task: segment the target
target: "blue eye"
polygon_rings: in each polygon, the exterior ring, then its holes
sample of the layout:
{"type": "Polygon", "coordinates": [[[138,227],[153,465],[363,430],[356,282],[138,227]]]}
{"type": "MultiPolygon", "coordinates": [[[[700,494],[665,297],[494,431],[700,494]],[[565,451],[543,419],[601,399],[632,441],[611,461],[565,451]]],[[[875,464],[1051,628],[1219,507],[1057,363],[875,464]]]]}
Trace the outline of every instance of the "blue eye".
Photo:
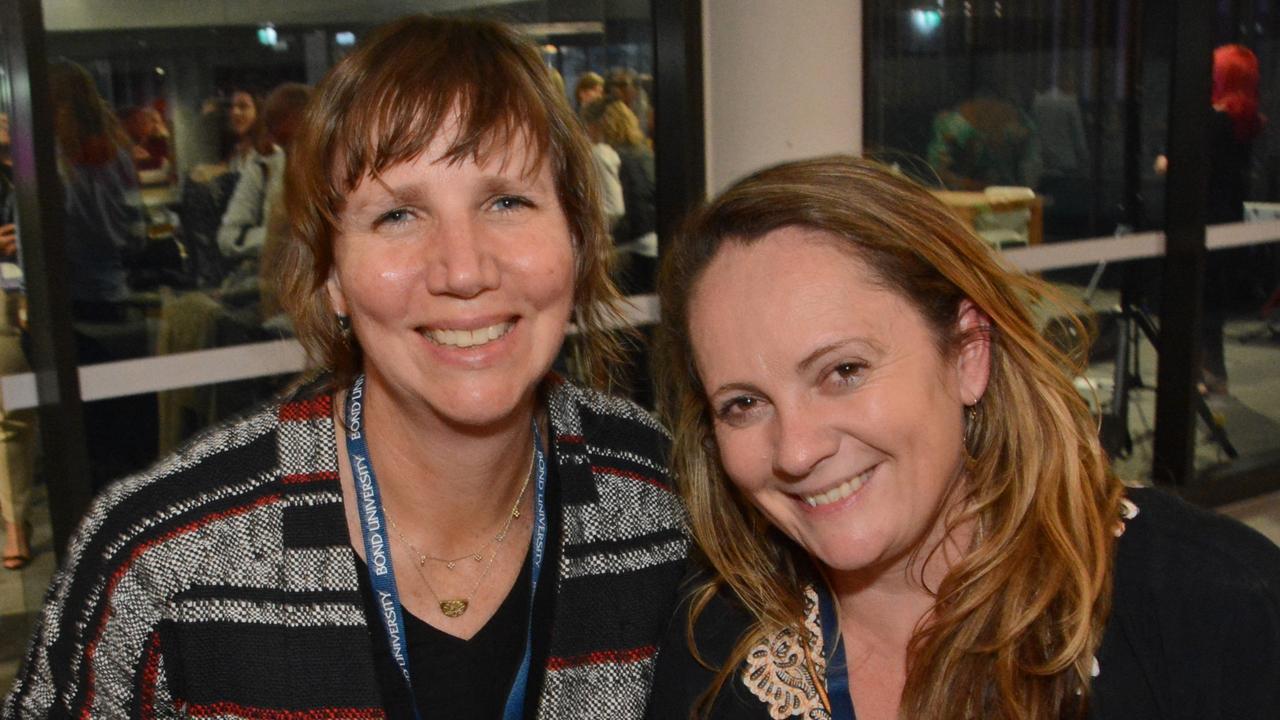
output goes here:
{"type": "Polygon", "coordinates": [[[387,224],[398,224],[410,219],[410,211],[405,208],[397,208],[381,214],[375,222],[375,226],[387,224]]]}
{"type": "Polygon", "coordinates": [[[533,207],[533,203],[525,197],[513,195],[506,195],[496,198],[493,204],[495,209],[505,212],[512,211],[524,208],[533,207]]]}

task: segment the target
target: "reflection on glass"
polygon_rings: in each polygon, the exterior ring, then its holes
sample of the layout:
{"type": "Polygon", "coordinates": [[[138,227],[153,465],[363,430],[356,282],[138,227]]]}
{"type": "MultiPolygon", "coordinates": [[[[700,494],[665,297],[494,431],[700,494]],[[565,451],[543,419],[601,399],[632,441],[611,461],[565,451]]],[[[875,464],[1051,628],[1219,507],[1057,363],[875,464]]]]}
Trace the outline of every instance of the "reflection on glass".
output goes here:
{"type": "MultiPolygon", "coordinates": [[[[66,214],[78,361],[82,365],[155,355],[171,355],[292,337],[292,328],[275,300],[273,250],[284,227],[282,192],[291,136],[311,86],[376,26],[394,19],[394,9],[373,5],[344,10],[341,16],[303,3],[284,7],[264,23],[259,3],[227,2],[221,25],[151,25],[123,10],[89,20],[46,2],[49,53],[60,117],[92,119],[87,127],[59,124],[60,172],[69,196],[66,214]]],[[[613,159],[613,192],[607,194],[614,235],[618,284],[631,292],[651,292],[656,258],[652,85],[653,49],[647,6],[616,9],[601,3],[565,5],[536,1],[503,7],[501,19],[521,27],[539,43],[545,61],[560,79],[567,103],[578,110],[597,97],[611,102],[609,140],[600,135],[600,157],[613,159]]],[[[136,391],[125,397],[85,404],[95,485],[140,468],[208,424],[244,410],[275,387],[270,383],[238,393],[186,388],[155,393],[136,391]]],[[[638,372],[633,387],[647,385],[647,373],[638,372]]]]}
{"type": "MultiPolygon", "coordinates": [[[[1034,244],[1037,227],[1044,242],[1115,237],[1163,228],[1171,60],[1175,50],[1170,16],[1151,4],[1076,2],[1009,4],[939,2],[926,8],[911,0],[873,0],[863,5],[868,26],[865,137],[871,152],[931,185],[995,248],[1034,244]]],[[[1228,444],[1245,456],[1277,450],[1280,393],[1274,369],[1280,341],[1280,246],[1272,240],[1279,231],[1241,246],[1211,251],[1207,257],[1198,385],[1196,468],[1203,469],[1229,459],[1228,444]]],[[[1250,0],[1227,0],[1217,5],[1212,110],[1208,120],[1207,219],[1212,232],[1230,231],[1229,223],[1280,220],[1280,147],[1273,127],[1280,111],[1280,15],[1250,0]]],[[[1157,355],[1152,337],[1184,320],[1159,317],[1162,294],[1184,290],[1162,285],[1158,258],[1105,266],[1089,260],[1092,250],[1083,245],[1068,267],[1051,268],[1044,274],[1067,292],[1087,300],[1099,316],[1099,333],[1081,391],[1096,398],[1104,443],[1128,478],[1146,480],[1151,470],[1157,355]]]]}
{"type": "MultiPolygon", "coordinates": [[[[46,486],[35,474],[37,425],[35,409],[8,410],[0,396],[0,514],[4,532],[0,550],[0,634],[0,658],[18,658],[26,636],[54,566],[46,486]]],[[[18,215],[12,144],[15,137],[30,138],[29,128],[13,125],[11,101],[10,73],[0,64],[0,376],[30,372],[26,351],[27,318],[21,258],[22,222],[18,215]]],[[[17,667],[11,661],[0,661],[0,688],[7,688],[17,667]]],[[[6,29],[0,26],[0,44],[6,43],[6,29]]]]}

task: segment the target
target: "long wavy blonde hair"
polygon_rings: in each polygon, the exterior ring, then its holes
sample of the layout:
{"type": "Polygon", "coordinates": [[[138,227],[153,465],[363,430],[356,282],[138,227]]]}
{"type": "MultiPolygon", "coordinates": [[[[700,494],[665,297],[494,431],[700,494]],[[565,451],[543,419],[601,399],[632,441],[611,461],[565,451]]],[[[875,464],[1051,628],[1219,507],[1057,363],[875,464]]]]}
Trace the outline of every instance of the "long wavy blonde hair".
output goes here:
{"type": "Polygon", "coordinates": [[[910,639],[901,718],[1045,720],[1081,715],[1086,711],[1091,667],[1110,607],[1114,536],[1122,490],[1096,440],[1096,423],[1071,382],[1084,362],[1084,353],[1062,350],[1044,338],[1030,308],[1034,303],[1066,307],[1076,337],[1089,336],[1073,305],[1041,281],[1005,266],[962,222],[926,190],[870,161],[837,156],[778,165],[743,179],[689,218],[679,238],[666,253],[659,283],[663,317],[658,352],[660,411],[674,433],[673,465],[688,507],[694,536],[715,574],[695,591],[687,626],[694,655],[693,624],[712,596],[726,587],[755,619],[703,701],[703,709],[760,637],[789,626],[803,637],[804,552],[778,533],[726,477],[718,455],[707,399],[696,370],[688,324],[688,301],[701,275],[724,243],[750,244],[781,227],[803,227],[842,237],[885,283],[905,297],[930,324],[943,354],[955,353],[964,339],[955,326],[961,301],[969,299],[990,319],[990,379],[966,437],[967,472],[943,521],[949,530],[967,522],[977,528],[970,546],[932,590],[936,603],[910,639]]]}

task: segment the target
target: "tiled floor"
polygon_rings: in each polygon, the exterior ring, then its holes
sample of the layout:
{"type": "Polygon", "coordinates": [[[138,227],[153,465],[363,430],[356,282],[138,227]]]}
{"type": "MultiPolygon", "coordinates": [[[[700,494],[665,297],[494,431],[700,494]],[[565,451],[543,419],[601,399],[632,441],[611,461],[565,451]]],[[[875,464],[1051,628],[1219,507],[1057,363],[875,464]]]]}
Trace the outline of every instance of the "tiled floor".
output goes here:
{"type": "Polygon", "coordinates": [[[6,693],[18,669],[35,616],[42,603],[43,595],[56,568],[43,486],[35,490],[31,512],[33,561],[21,571],[0,570],[0,696],[6,693]]]}

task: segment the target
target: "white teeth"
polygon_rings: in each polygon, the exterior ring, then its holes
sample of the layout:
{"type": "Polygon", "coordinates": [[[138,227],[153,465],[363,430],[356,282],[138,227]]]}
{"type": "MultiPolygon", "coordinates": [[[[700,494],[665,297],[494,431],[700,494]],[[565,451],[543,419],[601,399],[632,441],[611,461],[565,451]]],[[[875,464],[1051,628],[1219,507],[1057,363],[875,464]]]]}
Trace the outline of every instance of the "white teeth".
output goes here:
{"type": "Polygon", "coordinates": [[[874,468],[872,468],[826,492],[803,496],[802,500],[811,507],[817,507],[829,504],[848,497],[859,490],[866,482],[874,468]]]}
{"type": "Polygon", "coordinates": [[[473,330],[429,330],[424,333],[429,339],[440,345],[467,348],[487,343],[502,337],[513,327],[514,323],[510,322],[505,322],[473,330]]]}

